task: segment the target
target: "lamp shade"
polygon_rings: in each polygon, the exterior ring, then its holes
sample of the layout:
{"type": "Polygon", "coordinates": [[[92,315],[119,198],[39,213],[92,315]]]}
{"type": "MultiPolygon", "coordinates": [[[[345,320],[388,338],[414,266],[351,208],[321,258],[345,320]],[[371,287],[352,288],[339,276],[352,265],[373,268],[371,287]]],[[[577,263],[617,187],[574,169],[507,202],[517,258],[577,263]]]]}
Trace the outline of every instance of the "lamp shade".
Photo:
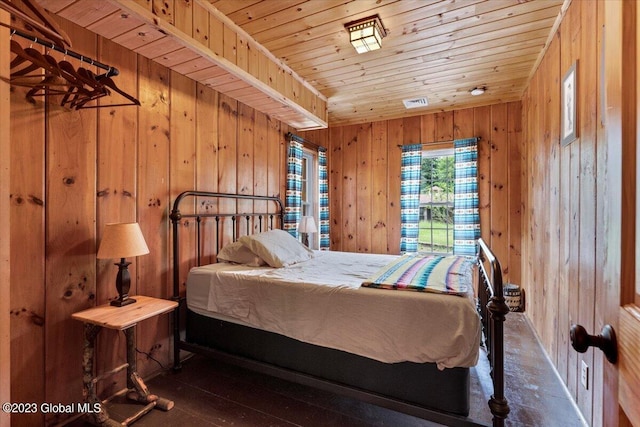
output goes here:
{"type": "Polygon", "coordinates": [[[97,255],[97,259],[104,259],[125,258],[148,254],[149,250],[138,223],[111,223],[105,225],[103,236],[97,255]]]}
{"type": "Polygon", "coordinates": [[[316,233],[317,231],[317,227],[313,216],[305,216],[303,217],[302,217],[298,227],[298,231],[302,233],[316,233]]]}

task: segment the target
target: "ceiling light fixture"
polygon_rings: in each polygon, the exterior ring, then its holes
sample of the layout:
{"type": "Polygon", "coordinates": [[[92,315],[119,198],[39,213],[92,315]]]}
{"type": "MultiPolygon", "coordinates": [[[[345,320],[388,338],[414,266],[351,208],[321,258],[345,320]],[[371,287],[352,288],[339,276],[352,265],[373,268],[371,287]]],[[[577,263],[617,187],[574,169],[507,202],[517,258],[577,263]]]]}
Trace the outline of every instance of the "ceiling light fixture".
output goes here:
{"type": "Polygon", "coordinates": [[[476,96],[478,96],[484,94],[486,90],[486,87],[475,87],[470,91],[471,95],[476,96]]]}
{"type": "Polygon", "coordinates": [[[349,34],[350,42],[359,54],[374,50],[380,49],[382,46],[382,38],[386,36],[386,31],[378,15],[377,15],[355,21],[345,24],[349,34]]]}

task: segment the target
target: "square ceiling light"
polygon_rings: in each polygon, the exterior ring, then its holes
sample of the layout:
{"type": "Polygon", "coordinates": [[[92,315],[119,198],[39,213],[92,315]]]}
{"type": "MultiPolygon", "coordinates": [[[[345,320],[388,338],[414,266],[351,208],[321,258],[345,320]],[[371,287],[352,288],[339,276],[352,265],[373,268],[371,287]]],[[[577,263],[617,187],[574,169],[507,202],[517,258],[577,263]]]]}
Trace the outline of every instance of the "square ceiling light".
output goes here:
{"type": "Polygon", "coordinates": [[[348,31],[350,39],[350,42],[359,54],[379,49],[382,47],[382,38],[386,36],[386,31],[378,15],[377,15],[351,22],[345,25],[348,31]]]}

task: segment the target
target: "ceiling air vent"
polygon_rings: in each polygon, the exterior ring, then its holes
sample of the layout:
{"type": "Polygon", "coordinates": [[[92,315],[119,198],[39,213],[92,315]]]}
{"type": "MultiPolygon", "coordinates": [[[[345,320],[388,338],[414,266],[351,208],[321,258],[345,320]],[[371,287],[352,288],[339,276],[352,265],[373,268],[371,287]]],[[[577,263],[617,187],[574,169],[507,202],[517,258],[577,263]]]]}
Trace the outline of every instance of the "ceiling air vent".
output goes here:
{"type": "Polygon", "coordinates": [[[406,109],[408,109],[424,107],[428,106],[428,101],[426,97],[422,97],[420,98],[416,98],[403,100],[403,103],[406,109]]]}

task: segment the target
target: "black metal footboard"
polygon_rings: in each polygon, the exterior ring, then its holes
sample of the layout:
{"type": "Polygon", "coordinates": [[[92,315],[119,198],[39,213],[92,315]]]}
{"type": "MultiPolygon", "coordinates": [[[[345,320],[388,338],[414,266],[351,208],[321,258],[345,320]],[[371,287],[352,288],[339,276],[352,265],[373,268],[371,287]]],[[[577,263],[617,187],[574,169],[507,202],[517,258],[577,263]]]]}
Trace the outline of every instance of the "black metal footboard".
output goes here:
{"type": "Polygon", "coordinates": [[[509,405],[504,393],[504,325],[505,317],[509,310],[504,298],[503,290],[502,271],[499,261],[482,239],[478,239],[478,270],[479,274],[478,283],[478,308],[482,318],[484,338],[490,363],[494,392],[488,403],[492,414],[494,427],[502,427],[506,418],[510,411],[509,405]]]}

